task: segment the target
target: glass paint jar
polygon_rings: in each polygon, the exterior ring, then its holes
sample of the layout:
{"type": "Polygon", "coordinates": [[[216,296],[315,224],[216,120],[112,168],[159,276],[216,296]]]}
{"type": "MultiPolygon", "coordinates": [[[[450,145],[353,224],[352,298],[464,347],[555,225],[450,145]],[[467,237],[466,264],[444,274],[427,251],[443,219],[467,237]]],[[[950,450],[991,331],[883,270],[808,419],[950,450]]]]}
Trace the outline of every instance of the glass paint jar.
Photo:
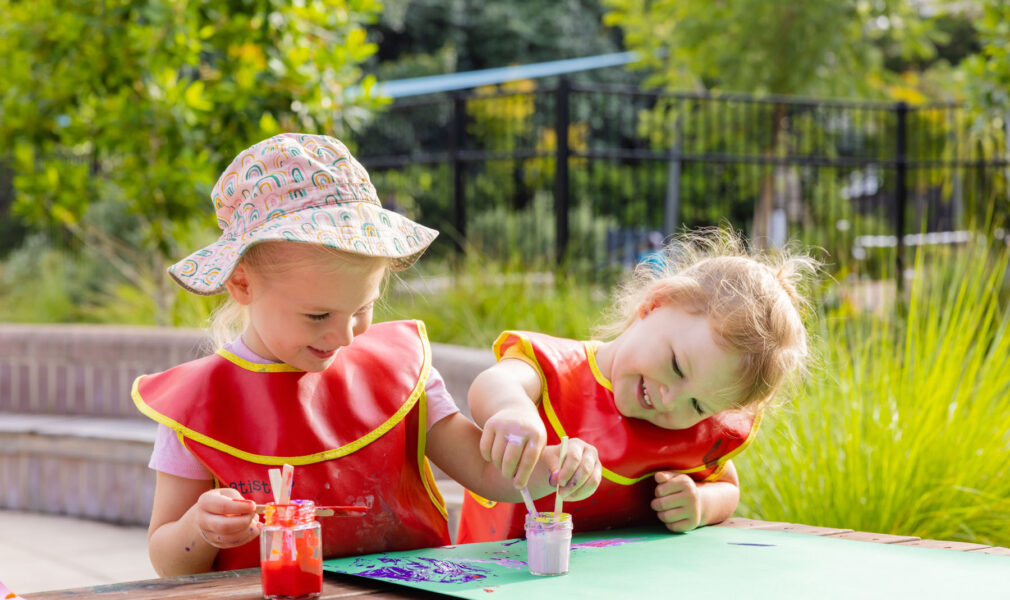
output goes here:
{"type": "Polygon", "coordinates": [[[529,570],[532,575],[547,576],[562,575],[568,573],[573,525],[571,514],[561,512],[556,518],[554,512],[540,512],[536,518],[529,514],[526,515],[525,524],[529,570]]]}
{"type": "Polygon", "coordinates": [[[267,503],[264,513],[264,526],[260,533],[261,565],[263,597],[269,600],[294,600],[316,598],[321,594],[322,582],[321,526],[315,519],[315,503],[309,500],[294,500],[289,504],[280,505],[273,503],[267,503]]]}

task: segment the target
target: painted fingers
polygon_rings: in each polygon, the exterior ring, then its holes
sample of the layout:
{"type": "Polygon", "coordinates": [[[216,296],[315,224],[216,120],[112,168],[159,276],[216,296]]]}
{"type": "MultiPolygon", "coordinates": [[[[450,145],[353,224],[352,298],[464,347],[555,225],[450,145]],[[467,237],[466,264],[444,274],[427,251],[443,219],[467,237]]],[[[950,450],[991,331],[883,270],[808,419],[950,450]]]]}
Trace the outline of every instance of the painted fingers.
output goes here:
{"type": "Polygon", "coordinates": [[[560,480],[562,498],[567,501],[575,501],[587,498],[596,490],[602,480],[602,468],[596,448],[578,438],[570,438],[563,464],[558,465],[560,457],[560,445],[549,447],[545,453],[547,465],[551,469],[550,484],[556,486],[560,480]]]}
{"type": "Polygon", "coordinates": [[[210,545],[219,548],[230,548],[242,545],[259,535],[262,526],[258,516],[255,512],[255,504],[251,501],[243,499],[237,491],[230,488],[219,488],[202,493],[197,502],[197,526],[201,537],[210,545]]]}
{"type": "Polygon", "coordinates": [[[482,457],[500,471],[505,478],[511,480],[515,487],[520,488],[527,486],[530,477],[540,457],[546,443],[546,430],[534,412],[532,417],[523,413],[513,413],[503,411],[490,418],[485,424],[480,443],[480,449],[482,457]]]}

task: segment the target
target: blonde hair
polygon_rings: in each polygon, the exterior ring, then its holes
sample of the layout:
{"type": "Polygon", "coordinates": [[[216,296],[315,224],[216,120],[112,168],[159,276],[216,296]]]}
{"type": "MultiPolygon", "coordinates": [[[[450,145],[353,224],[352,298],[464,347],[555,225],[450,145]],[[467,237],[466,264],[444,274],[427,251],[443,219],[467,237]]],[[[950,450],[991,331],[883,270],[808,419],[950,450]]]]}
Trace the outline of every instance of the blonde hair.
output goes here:
{"type": "MultiPolygon", "coordinates": [[[[381,268],[385,270],[384,281],[389,272],[390,259],[349,253],[318,244],[291,242],[270,241],[252,245],[246,251],[239,262],[248,270],[266,278],[282,277],[294,269],[309,267],[320,267],[332,273],[363,272],[381,268]]],[[[249,324],[248,310],[229,296],[211,315],[210,336],[215,349],[219,349],[242,333],[249,324]]]]}
{"type": "Polygon", "coordinates": [[[656,306],[672,305],[707,318],[721,347],[741,356],[739,383],[731,392],[737,397],[737,406],[759,409],[767,405],[790,375],[803,371],[808,355],[807,331],[802,320],[810,305],[799,291],[803,279],[818,272],[819,262],[810,256],[788,250],[764,253],[749,249],[741,236],[732,230],[711,228],[677,235],[663,249],[663,260],[639,264],[631,279],[618,289],[611,322],[598,328],[598,333],[607,337],[621,333],[656,306]]]}

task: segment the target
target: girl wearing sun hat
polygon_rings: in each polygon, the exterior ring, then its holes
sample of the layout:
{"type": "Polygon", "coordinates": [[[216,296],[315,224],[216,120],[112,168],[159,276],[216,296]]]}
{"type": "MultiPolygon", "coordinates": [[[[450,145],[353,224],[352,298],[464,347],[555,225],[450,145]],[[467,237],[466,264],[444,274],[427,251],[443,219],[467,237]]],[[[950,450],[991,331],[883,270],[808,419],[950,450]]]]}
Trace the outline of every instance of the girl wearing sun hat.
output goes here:
{"type": "MultiPolygon", "coordinates": [[[[211,194],[222,236],[169,268],[169,275],[186,290],[205,296],[227,291],[231,299],[216,315],[214,329],[219,333],[237,325],[240,332],[213,355],[135,380],[132,393],[139,411],[161,424],[150,465],[158,474],[149,535],[149,551],[156,570],[163,575],[258,566],[260,522],[253,505],[271,500],[268,470],[288,462],[297,468],[291,498],[312,499],[318,505],[370,505],[363,518],[322,519],[324,558],[449,544],[445,507],[425,457],[469,488],[502,501],[520,501],[516,488],[479,455],[480,430],[459,412],[432,364],[424,324],[416,320],[370,324],[385,272],[409,267],[437,236],[437,232],[383,208],[367,173],[341,142],[331,137],[288,133],[269,138],[240,153],[220,177],[211,194]]],[[[557,447],[546,452],[530,489],[539,497],[550,492],[548,467],[557,463],[557,447]]]]}

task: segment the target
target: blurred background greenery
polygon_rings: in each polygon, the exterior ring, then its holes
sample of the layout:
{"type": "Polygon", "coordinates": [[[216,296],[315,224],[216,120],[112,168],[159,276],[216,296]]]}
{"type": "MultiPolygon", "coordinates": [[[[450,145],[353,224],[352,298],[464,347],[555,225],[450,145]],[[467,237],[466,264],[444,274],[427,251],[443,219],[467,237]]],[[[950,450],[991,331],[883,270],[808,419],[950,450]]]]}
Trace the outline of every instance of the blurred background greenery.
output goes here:
{"type": "MultiPolygon", "coordinates": [[[[163,276],[166,265],[218,236],[207,195],[219,172],[237,152],[263,137],[290,130],[334,133],[367,155],[403,141],[421,122],[444,134],[444,126],[427,107],[410,114],[382,96],[375,82],[632,50],[639,54],[633,66],[588,73],[588,84],[617,84],[666,93],[635,109],[624,126],[601,104],[575,104],[568,142],[573,148],[569,257],[555,256],[554,151],[550,130],[534,128],[544,83],[521,81],[467,95],[467,133],[475,149],[530,153],[522,162],[485,160],[471,177],[465,239],[446,225],[451,187],[448,167],[409,164],[372,170],[379,191],[405,213],[445,228],[444,241],[412,270],[391,280],[377,319],[421,318],[434,341],[487,348],[502,329],[529,329],[578,338],[589,337],[633,257],[614,258],[613,232],[661,229],[662,205],[642,198],[646,186],[665,186],[668,164],[657,162],[655,182],[630,173],[628,161],[592,168],[593,145],[607,133],[656,152],[669,148],[678,118],[717,119],[720,105],[767,103],[770,112],[695,133],[698,156],[745,155],[774,161],[800,153],[798,140],[831,138],[825,159],[851,159],[847,167],[825,165],[801,195],[820,199],[790,224],[789,237],[822,249],[827,275],[811,292],[818,308],[809,318],[817,358],[786,404],[771,411],[757,443],[741,456],[742,516],[1010,546],[1010,371],[1007,329],[1007,112],[1010,107],[1010,7],[1003,1],[815,0],[795,4],[751,0],[656,2],[629,0],[496,1],[460,0],[237,0],[217,2],[0,0],[0,271],[0,320],[10,322],[77,322],[201,327],[218,300],[186,295],[163,276]],[[873,126],[870,107],[835,112],[829,103],[773,102],[784,95],[910,105],[922,161],[960,160],[948,171],[923,166],[911,178],[914,197],[965,198],[955,226],[971,234],[957,243],[913,246],[900,273],[887,250],[868,248],[854,261],[855,238],[893,232],[885,211],[860,219],[840,180],[866,184],[870,160],[845,148],[887,146],[893,125],[873,126]],[[831,128],[840,119],[864,120],[881,138],[849,139],[831,128]],[[751,119],[774,124],[756,138],[736,136],[751,119]],[[400,118],[414,128],[382,130],[400,118]]],[[[681,224],[730,223],[758,239],[766,235],[776,183],[794,176],[772,165],[754,175],[747,165],[727,163],[683,172],[681,224]]],[[[909,230],[931,231],[927,212],[909,230]]],[[[894,180],[888,157],[880,178],[894,180]]]]}

